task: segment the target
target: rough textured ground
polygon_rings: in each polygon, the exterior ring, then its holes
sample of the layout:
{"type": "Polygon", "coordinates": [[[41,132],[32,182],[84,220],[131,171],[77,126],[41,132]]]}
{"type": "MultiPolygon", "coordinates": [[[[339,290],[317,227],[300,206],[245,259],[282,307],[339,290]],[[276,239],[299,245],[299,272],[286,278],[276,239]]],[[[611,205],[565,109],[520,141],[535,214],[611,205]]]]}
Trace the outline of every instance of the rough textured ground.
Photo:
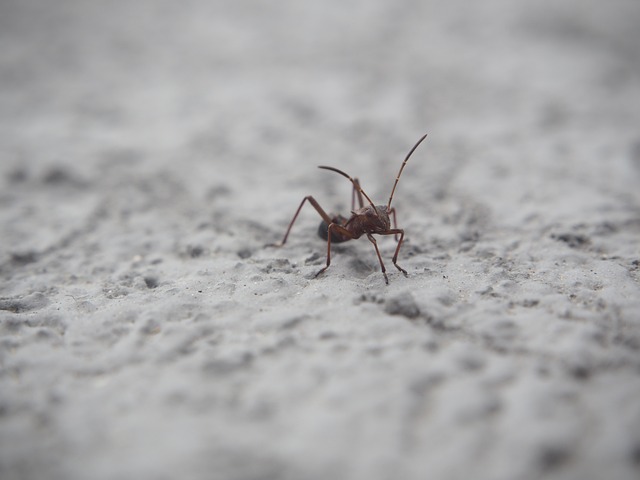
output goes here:
{"type": "Polygon", "coordinates": [[[640,7],[636,1],[370,1],[280,2],[4,0],[0,5],[0,473],[1,479],[370,479],[634,479],[640,477],[640,49],[640,7]],[[306,206],[284,249],[263,248],[280,239],[300,200],[311,193],[328,210],[349,210],[351,189],[346,179],[314,167],[328,163],[359,177],[368,194],[384,204],[403,156],[424,131],[430,135],[407,166],[394,202],[408,236],[398,262],[410,273],[406,279],[391,265],[393,238],[379,238],[391,281],[385,287],[372,246],[364,239],[335,247],[332,267],[317,280],[312,277],[324,263],[325,245],[315,234],[320,217],[306,206]]]}

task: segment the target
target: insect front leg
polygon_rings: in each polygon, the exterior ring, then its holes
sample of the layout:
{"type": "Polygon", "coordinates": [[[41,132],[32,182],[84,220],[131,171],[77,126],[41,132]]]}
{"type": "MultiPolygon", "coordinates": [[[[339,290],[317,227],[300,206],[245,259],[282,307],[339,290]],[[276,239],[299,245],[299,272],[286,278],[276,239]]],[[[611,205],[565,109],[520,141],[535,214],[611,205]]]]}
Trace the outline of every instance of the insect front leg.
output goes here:
{"type": "Polygon", "coordinates": [[[385,267],[381,256],[377,245],[377,241],[375,239],[372,235],[368,233],[367,237],[373,245],[375,249],[381,268],[381,270],[385,280],[385,282],[387,285],[389,284],[388,279],[386,272],[386,268],[385,267]]]}
{"type": "Polygon", "coordinates": [[[358,200],[358,204],[359,208],[363,208],[363,198],[358,178],[354,178],[353,180],[352,199],[351,211],[355,211],[355,206],[356,196],[358,200]]]}
{"type": "MultiPolygon", "coordinates": [[[[398,230],[397,225],[396,211],[395,207],[391,207],[389,211],[389,215],[390,215],[393,221],[393,228],[394,230],[398,230]]],[[[398,234],[396,234],[395,233],[394,238],[398,243],[398,234]]]]}
{"type": "Polygon", "coordinates": [[[303,199],[295,213],[288,227],[283,239],[280,243],[270,244],[266,246],[279,247],[283,246],[286,242],[289,234],[302,208],[306,201],[310,203],[327,224],[331,224],[332,218],[326,213],[315,199],[311,196],[307,196],[303,198],[303,199]]]}
{"type": "Polygon", "coordinates": [[[334,223],[330,223],[328,227],[327,234],[327,255],[326,266],[316,273],[315,277],[317,277],[321,274],[330,266],[331,258],[331,240],[334,229],[338,233],[342,235],[351,239],[355,238],[351,232],[345,228],[338,224],[334,223]]]}
{"type": "Polygon", "coordinates": [[[403,241],[404,235],[404,229],[391,229],[386,232],[380,234],[385,235],[400,235],[398,242],[392,261],[394,265],[400,271],[406,276],[408,276],[407,271],[400,267],[397,263],[397,259],[399,252],[401,246],[403,241]]]}

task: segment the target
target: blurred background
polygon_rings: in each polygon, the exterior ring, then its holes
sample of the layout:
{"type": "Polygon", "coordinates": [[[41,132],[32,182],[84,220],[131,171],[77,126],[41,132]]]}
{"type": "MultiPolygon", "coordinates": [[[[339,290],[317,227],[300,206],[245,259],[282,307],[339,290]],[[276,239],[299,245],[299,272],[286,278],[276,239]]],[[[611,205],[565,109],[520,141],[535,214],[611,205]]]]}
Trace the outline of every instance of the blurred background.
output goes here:
{"type": "Polygon", "coordinates": [[[536,478],[550,472],[561,478],[588,478],[595,467],[604,477],[625,479],[638,470],[640,438],[627,425],[637,425],[637,313],[640,144],[640,2],[636,0],[341,0],[309,1],[213,0],[0,0],[0,477],[22,478],[216,478],[320,478],[469,478],[468,466],[474,464],[474,478],[536,478]],[[344,179],[314,168],[329,164],[358,177],[370,197],[385,203],[404,154],[425,131],[430,135],[408,164],[393,201],[408,238],[401,255],[410,279],[395,277],[384,291],[370,245],[349,247],[323,283],[304,277],[323,262],[325,244],[315,237],[317,214],[304,211],[285,251],[265,250],[263,244],[279,240],[302,197],[312,194],[327,211],[350,208],[350,186],[344,179]],[[419,320],[402,318],[420,307],[419,320]]]}
{"type": "Polygon", "coordinates": [[[478,4],[465,1],[331,1],[318,4],[285,0],[271,5],[258,0],[234,2],[188,0],[184,2],[115,0],[110,2],[6,0],[0,5],[0,141],[4,168],[25,163],[66,162],[82,173],[98,162],[104,168],[114,163],[151,161],[155,167],[184,173],[194,188],[202,188],[197,179],[238,175],[227,167],[245,164],[243,185],[260,190],[257,179],[271,169],[296,181],[316,173],[308,167],[321,163],[348,164],[361,173],[374,168],[372,178],[392,175],[403,154],[424,131],[430,131],[433,156],[429,177],[438,178],[439,165],[464,161],[471,148],[479,165],[505,174],[510,165],[526,171],[533,160],[562,174],[572,167],[570,159],[597,148],[637,156],[636,118],[627,106],[638,101],[639,58],[637,26],[640,8],[635,0],[593,1],[519,1],[493,0],[478,4]],[[606,137],[613,132],[627,144],[609,145],[606,137]],[[482,156],[497,141],[504,145],[487,159],[482,156]]]}

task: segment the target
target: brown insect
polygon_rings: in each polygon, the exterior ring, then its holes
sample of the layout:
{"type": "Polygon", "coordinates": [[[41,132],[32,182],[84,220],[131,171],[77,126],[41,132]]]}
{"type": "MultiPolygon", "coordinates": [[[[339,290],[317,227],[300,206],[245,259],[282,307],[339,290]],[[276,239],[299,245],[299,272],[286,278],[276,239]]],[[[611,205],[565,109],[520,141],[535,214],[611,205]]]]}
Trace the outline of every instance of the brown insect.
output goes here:
{"type": "Polygon", "coordinates": [[[351,217],[347,218],[341,215],[330,216],[326,213],[315,199],[311,196],[304,197],[293,217],[281,242],[270,246],[280,247],[285,244],[293,225],[297,218],[304,204],[308,201],[316,210],[323,220],[318,229],[318,235],[327,241],[327,255],[326,266],[316,273],[316,277],[322,273],[330,266],[331,258],[331,244],[345,242],[365,235],[374,246],[386,284],[389,283],[384,264],[378,248],[376,240],[372,235],[394,235],[398,243],[392,261],[395,267],[407,277],[407,272],[397,264],[397,259],[404,237],[404,230],[397,228],[396,211],[391,205],[395,190],[406,163],[419,145],[428,135],[424,134],[409,152],[405,158],[399,171],[392,189],[387,205],[375,205],[361,187],[357,178],[353,178],[344,172],[336,168],[327,166],[319,166],[319,168],[335,172],[349,179],[353,185],[351,217]],[[358,200],[359,208],[354,210],[356,196],[358,200]],[[390,216],[393,216],[393,228],[391,228],[390,216]],[[367,199],[368,205],[364,205],[363,197],[367,199]]]}

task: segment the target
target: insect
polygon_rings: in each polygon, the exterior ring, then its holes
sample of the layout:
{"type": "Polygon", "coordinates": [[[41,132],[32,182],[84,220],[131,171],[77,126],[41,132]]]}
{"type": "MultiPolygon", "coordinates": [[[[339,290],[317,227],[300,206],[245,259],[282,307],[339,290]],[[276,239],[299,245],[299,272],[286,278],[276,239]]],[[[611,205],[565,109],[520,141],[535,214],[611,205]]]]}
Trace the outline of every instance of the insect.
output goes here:
{"type": "Polygon", "coordinates": [[[413,153],[427,136],[427,133],[419,139],[406,156],[397,175],[387,205],[375,205],[361,187],[357,178],[353,178],[344,172],[336,168],[327,166],[319,166],[319,168],[335,172],[349,179],[353,185],[351,217],[347,218],[341,215],[331,216],[325,212],[317,201],[311,196],[304,197],[292,219],[281,242],[269,246],[282,247],[286,242],[290,232],[305,202],[309,202],[323,219],[318,230],[318,235],[327,241],[327,253],[326,266],[317,272],[315,278],[327,270],[331,262],[331,244],[357,239],[365,235],[374,246],[386,285],[389,283],[384,264],[375,239],[373,235],[394,235],[398,243],[392,261],[395,267],[407,277],[407,272],[397,264],[398,254],[404,238],[404,229],[397,228],[396,211],[391,204],[398,182],[406,164],[413,153]],[[359,208],[354,210],[356,197],[358,201],[359,208]],[[364,206],[364,198],[369,204],[364,206]],[[393,220],[393,228],[391,228],[391,216],[393,220]]]}

